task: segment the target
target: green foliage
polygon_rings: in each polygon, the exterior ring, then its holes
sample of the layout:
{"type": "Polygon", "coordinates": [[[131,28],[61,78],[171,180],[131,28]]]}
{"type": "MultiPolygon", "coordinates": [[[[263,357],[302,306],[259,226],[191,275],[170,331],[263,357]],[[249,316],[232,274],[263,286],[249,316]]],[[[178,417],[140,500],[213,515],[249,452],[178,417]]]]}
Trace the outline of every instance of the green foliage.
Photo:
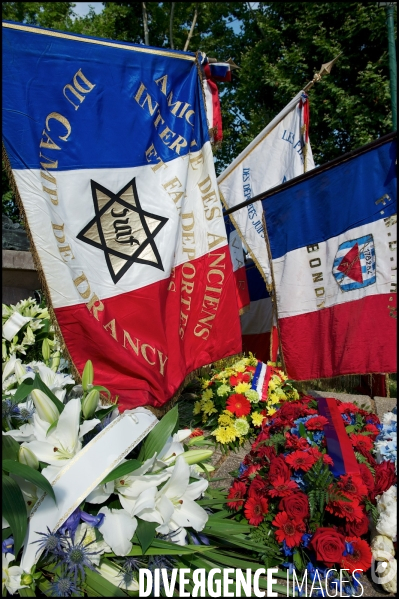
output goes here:
{"type": "Polygon", "coordinates": [[[365,506],[366,512],[372,513],[371,514],[374,524],[375,526],[380,516],[377,506],[372,503],[369,499],[365,499],[365,506]]]}
{"type": "Polygon", "coordinates": [[[324,509],[326,504],[329,500],[327,489],[333,483],[334,478],[328,466],[324,464],[322,459],[319,459],[304,475],[304,480],[309,490],[308,492],[308,496],[310,512],[310,523],[311,527],[315,525],[320,526],[322,523],[324,516],[324,509]]]}
{"type": "Polygon", "coordinates": [[[365,464],[368,468],[373,476],[374,478],[375,474],[375,470],[369,463],[366,457],[365,457],[361,454],[360,453],[355,451],[355,454],[357,462],[361,464],[365,464]]]}

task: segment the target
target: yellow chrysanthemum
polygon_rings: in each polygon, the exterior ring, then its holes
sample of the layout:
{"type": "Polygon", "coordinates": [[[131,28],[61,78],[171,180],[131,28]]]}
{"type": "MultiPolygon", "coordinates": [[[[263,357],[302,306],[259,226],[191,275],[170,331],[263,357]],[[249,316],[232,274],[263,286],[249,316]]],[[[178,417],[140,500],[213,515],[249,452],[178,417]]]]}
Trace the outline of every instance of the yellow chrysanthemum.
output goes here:
{"type": "Polygon", "coordinates": [[[270,394],[269,394],[267,403],[271,405],[275,405],[279,403],[280,403],[281,399],[276,393],[272,393],[270,394]]]}
{"type": "Polygon", "coordinates": [[[217,413],[217,410],[215,409],[215,405],[213,401],[212,400],[208,400],[204,402],[201,402],[202,406],[202,410],[204,413],[204,414],[209,416],[214,413],[217,413]]]}
{"type": "Polygon", "coordinates": [[[267,408],[267,412],[269,416],[272,416],[277,410],[273,407],[271,406],[267,408]]]}
{"type": "Polygon", "coordinates": [[[268,385],[268,391],[271,392],[275,390],[277,386],[277,385],[276,381],[271,378],[268,385]]]}
{"type": "Polygon", "coordinates": [[[193,413],[193,415],[197,415],[200,414],[201,410],[201,403],[200,401],[196,401],[194,404],[193,413]]]}
{"type": "Polygon", "coordinates": [[[217,395],[220,396],[226,395],[231,392],[231,388],[230,386],[225,384],[221,384],[219,388],[217,390],[217,395]]]}
{"type": "Polygon", "coordinates": [[[210,383],[210,381],[206,379],[202,379],[201,383],[202,387],[202,389],[207,389],[210,383]]]}
{"type": "Polygon", "coordinates": [[[202,394],[202,400],[206,401],[211,399],[213,397],[213,393],[212,389],[206,389],[202,394]]]}
{"type": "Polygon", "coordinates": [[[254,412],[251,416],[252,420],[254,426],[258,427],[262,425],[264,418],[264,416],[258,412],[254,412]]]}
{"type": "Polygon", "coordinates": [[[230,426],[226,427],[219,427],[212,432],[213,433],[210,433],[216,437],[216,441],[220,443],[225,444],[235,440],[237,436],[237,434],[234,427],[233,426],[230,426]]]}
{"type": "Polygon", "coordinates": [[[251,389],[251,385],[248,383],[241,382],[241,383],[234,387],[235,392],[239,394],[243,394],[247,391],[251,389]]]}
{"type": "Polygon", "coordinates": [[[281,379],[286,380],[288,380],[288,377],[283,371],[279,370],[279,374],[281,378],[281,379]]]}
{"type": "Polygon", "coordinates": [[[229,426],[233,424],[232,414],[229,412],[228,414],[224,413],[219,416],[218,420],[218,424],[222,426],[229,426]]]}

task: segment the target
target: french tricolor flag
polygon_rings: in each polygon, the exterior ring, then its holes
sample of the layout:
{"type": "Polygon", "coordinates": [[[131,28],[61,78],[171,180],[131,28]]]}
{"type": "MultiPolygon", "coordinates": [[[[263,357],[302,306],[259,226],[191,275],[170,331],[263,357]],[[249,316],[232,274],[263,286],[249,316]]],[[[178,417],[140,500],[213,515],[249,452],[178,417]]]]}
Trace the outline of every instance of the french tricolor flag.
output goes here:
{"type": "Polygon", "coordinates": [[[175,394],[185,377],[201,366],[241,351],[241,337],[234,278],[214,167],[202,89],[195,54],[81,36],[13,23],[3,22],[3,137],[8,161],[22,204],[45,289],[72,363],[81,374],[88,358],[94,363],[95,383],[105,386],[118,396],[120,410],[143,405],[161,407],[175,394]]]}
{"type": "Polygon", "coordinates": [[[283,362],[288,376],[297,380],[332,377],[336,375],[397,372],[396,346],[397,240],[396,225],[397,221],[396,134],[391,134],[334,162],[315,169],[298,181],[262,201],[272,257],[272,268],[277,303],[278,323],[283,362]]]}

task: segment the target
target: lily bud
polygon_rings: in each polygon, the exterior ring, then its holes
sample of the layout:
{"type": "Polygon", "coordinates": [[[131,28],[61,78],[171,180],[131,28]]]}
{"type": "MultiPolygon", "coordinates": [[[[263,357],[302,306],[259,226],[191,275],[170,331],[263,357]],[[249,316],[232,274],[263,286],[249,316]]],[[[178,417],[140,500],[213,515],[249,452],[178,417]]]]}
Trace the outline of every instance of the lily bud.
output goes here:
{"type": "Polygon", "coordinates": [[[28,447],[21,445],[18,455],[18,460],[19,462],[28,466],[36,470],[40,469],[39,468],[39,462],[36,456],[28,447]]]}
{"type": "Polygon", "coordinates": [[[60,415],[58,410],[56,406],[52,400],[42,391],[38,389],[31,390],[31,396],[38,414],[41,419],[52,424],[57,421],[60,415]]]}
{"type": "Polygon", "coordinates": [[[21,577],[21,584],[24,585],[29,586],[31,585],[33,581],[33,577],[29,574],[24,573],[21,577]]]}
{"type": "Polygon", "coordinates": [[[190,465],[197,464],[198,462],[202,462],[208,459],[213,455],[213,451],[207,450],[197,449],[199,450],[190,450],[182,454],[187,464],[190,465]]]}
{"type": "Polygon", "coordinates": [[[27,372],[25,367],[22,363],[20,359],[17,359],[15,363],[15,374],[19,385],[22,382],[24,377],[26,373],[27,372]]]}
{"type": "Polygon", "coordinates": [[[51,349],[50,351],[50,346],[49,342],[47,338],[44,338],[42,344],[42,352],[43,358],[46,363],[49,361],[50,357],[51,349]]]}
{"type": "Polygon", "coordinates": [[[100,395],[98,389],[93,389],[82,399],[82,412],[85,419],[89,419],[93,417],[96,410],[98,406],[100,395]]]}
{"type": "Polygon", "coordinates": [[[88,390],[89,386],[93,384],[94,374],[93,365],[91,361],[92,360],[88,360],[85,365],[82,376],[82,386],[84,391],[88,390]]]}
{"type": "Polygon", "coordinates": [[[60,363],[61,355],[60,351],[57,351],[52,354],[50,362],[50,367],[52,371],[56,372],[60,363]]]}

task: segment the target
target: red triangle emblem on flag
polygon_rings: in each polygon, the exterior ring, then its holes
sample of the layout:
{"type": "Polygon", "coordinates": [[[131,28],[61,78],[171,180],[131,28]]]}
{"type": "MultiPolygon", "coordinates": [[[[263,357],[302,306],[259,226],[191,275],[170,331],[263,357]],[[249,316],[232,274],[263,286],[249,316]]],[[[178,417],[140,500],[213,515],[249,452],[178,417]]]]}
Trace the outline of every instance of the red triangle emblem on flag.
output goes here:
{"type": "Polygon", "coordinates": [[[339,271],[344,273],[348,277],[353,280],[359,283],[363,283],[363,279],[358,245],[357,242],[347,253],[343,258],[340,263],[338,267],[339,271]]]}

